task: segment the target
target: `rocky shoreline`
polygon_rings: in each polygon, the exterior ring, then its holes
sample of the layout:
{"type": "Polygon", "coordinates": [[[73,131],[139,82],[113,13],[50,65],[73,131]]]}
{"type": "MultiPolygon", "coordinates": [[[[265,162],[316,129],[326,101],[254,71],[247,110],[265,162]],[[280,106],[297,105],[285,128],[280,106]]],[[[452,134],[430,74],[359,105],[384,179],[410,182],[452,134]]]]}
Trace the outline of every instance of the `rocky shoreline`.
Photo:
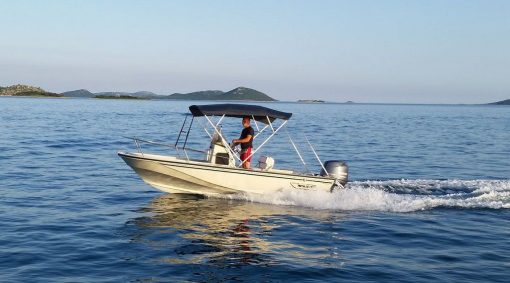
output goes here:
{"type": "Polygon", "coordinates": [[[14,85],[6,87],[0,87],[0,96],[22,96],[43,97],[63,97],[63,95],[61,94],[46,91],[43,89],[39,87],[17,84],[18,85],[14,85]]]}

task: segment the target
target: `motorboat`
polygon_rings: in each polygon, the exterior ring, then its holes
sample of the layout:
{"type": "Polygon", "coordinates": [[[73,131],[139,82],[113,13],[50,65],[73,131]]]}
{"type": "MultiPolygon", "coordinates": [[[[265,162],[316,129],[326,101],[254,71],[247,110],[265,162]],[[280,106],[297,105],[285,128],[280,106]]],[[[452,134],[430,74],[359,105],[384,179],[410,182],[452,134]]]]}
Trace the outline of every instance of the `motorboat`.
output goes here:
{"type": "MultiPolygon", "coordinates": [[[[242,162],[235,147],[228,143],[222,131],[222,122],[226,118],[241,118],[249,116],[255,125],[254,147],[249,158],[258,153],[287,123],[293,114],[256,105],[238,104],[211,104],[207,105],[193,105],[189,107],[190,113],[186,115],[180,131],[174,144],[168,144],[137,138],[132,138],[138,150],[134,152],[119,151],[118,155],[148,184],[164,192],[173,193],[212,195],[235,194],[239,193],[270,194],[285,189],[330,192],[344,186],[348,180],[348,167],[346,163],[339,160],[330,160],[322,162],[314,148],[307,139],[309,145],[321,167],[320,173],[304,172],[276,168],[273,157],[261,155],[249,170],[242,168],[242,162]],[[189,137],[195,120],[203,120],[201,124],[210,141],[208,150],[200,150],[189,148],[189,137]],[[153,153],[142,150],[142,144],[149,144],[165,146],[175,149],[176,155],[165,155],[153,153]],[[202,158],[190,158],[191,153],[200,154],[202,158]],[[259,143],[264,133],[267,137],[259,143]]],[[[297,155],[305,167],[307,167],[302,155],[289,134],[289,140],[297,155]]]]}

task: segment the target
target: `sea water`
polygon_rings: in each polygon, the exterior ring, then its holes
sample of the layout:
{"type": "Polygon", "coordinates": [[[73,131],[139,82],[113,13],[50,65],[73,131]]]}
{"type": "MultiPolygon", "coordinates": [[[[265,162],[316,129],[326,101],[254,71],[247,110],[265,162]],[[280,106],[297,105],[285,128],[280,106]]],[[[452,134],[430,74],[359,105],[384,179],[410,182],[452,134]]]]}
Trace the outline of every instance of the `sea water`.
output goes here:
{"type": "MultiPolygon", "coordinates": [[[[132,136],[174,144],[189,104],[208,102],[19,98],[0,98],[0,282],[218,282],[231,281],[266,282],[338,281],[421,282],[464,282],[475,281],[508,282],[510,273],[510,107],[498,106],[323,104],[265,103],[260,105],[294,113],[287,126],[261,152],[276,159],[276,167],[319,172],[320,166],[309,149],[307,138],[323,160],[344,160],[349,164],[350,181],[346,188],[332,193],[316,193],[285,188],[272,195],[238,195],[219,198],[164,194],[144,183],[116,154],[118,150],[136,151],[137,147],[126,136],[132,136]],[[290,136],[305,159],[305,168],[289,142],[290,136]]],[[[187,146],[203,149],[209,140],[202,128],[205,122],[196,121],[187,146]]],[[[242,123],[236,119],[225,123],[223,132],[229,139],[238,138],[242,123]]],[[[142,145],[142,151],[175,154],[171,149],[142,145]]]]}

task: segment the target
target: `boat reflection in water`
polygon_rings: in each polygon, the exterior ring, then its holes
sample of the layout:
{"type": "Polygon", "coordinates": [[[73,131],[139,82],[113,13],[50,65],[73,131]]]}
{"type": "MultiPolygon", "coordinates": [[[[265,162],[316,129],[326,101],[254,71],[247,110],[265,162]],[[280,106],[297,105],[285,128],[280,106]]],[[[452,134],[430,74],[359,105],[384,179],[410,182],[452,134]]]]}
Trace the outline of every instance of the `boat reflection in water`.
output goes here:
{"type": "MultiPolygon", "coordinates": [[[[149,246],[146,248],[160,250],[156,253],[157,261],[174,264],[204,264],[209,267],[220,268],[247,265],[266,265],[280,264],[286,262],[295,262],[321,264],[324,258],[335,256],[328,247],[310,245],[311,238],[296,241],[289,233],[295,225],[304,225],[308,222],[326,224],[339,222],[340,214],[336,212],[315,210],[299,207],[276,206],[272,205],[224,199],[208,198],[196,195],[170,194],[155,198],[146,210],[153,216],[135,219],[134,222],[138,228],[138,235],[135,240],[149,246]]],[[[327,231],[319,232],[311,232],[319,234],[322,242],[335,235],[324,235],[327,231]]]]}

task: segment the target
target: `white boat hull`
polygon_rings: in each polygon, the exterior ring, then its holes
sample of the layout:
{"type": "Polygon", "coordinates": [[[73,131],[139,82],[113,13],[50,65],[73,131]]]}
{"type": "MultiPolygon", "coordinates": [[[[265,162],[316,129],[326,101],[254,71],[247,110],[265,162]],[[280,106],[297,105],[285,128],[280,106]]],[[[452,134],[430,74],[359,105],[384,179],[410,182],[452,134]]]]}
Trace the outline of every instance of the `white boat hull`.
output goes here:
{"type": "MultiPolygon", "coordinates": [[[[335,182],[335,178],[297,174],[284,170],[274,170],[264,171],[256,169],[250,170],[222,165],[212,164],[207,162],[182,159],[174,157],[149,154],[119,152],[118,154],[145,182],[162,191],[170,193],[187,193],[209,195],[244,193],[268,194],[286,189],[321,191],[331,191],[335,182]]],[[[344,179],[339,180],[342,184],[347,181],[347,174],[344,179]]]]}

